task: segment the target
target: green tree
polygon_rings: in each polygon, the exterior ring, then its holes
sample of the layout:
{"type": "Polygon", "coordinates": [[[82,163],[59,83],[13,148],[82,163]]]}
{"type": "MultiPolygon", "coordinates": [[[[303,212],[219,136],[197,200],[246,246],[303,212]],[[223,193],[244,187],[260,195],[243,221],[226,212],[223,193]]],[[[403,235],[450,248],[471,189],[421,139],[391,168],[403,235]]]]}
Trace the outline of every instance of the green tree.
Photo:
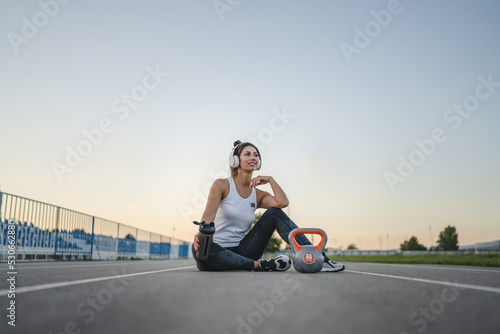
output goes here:
{"type": "MultiPolygon", "coordinates": [[[[265,253],[274,253],[279,251],[282,243],[283,242],[281,238],[282,237],[276,236],[276,231],[271,238],[266,248],[265,253]]],[[[252,225],[251,229],[262,215],[262,213],[257,213],[256,212],[254,221],[252,225]]]]}
{"type": "Polygon", "coordinates": [[[281,246],[282,242],[281,238],[278,238],[274,235],[273,235],[270,240],[266,248],[265,252],[270,253],[274,253],[279,251],[281,246]]]}
{"type": "Polygon", "coordinates": [[[406,240],[401,244],[400,245],[400,249],[403,250],[416,250],[418,251],[423,250],[427,250],[427,248],[423,245],[419,243],[417,237],[413,236],[408,240],[406,240]]]}
{"type": "Polygon", "coordinates": [[[453,226],[449,225],[441,232],[440,232],[438,241],[437,242],[440,250],[458,250],[458,233],[456,232],[456,228],[453,226]]]}
{"type": "Polygon", "coordinates": [[[128,233],[125,237],[125,239],[132,240],[136,240],[136,239],[133,235],[129,233],[129,235],[128,233]]]}
{"type": "Polygon", "coordinates": [[[358,250],[358,247],[353,243],[352,243],[348,245],[347,249],[358,250]]]}

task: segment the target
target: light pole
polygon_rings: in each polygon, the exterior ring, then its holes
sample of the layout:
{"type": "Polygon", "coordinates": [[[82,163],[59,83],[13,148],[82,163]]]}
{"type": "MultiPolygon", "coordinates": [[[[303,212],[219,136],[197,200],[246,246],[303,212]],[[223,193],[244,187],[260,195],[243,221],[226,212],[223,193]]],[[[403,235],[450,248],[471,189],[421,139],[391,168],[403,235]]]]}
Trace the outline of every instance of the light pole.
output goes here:
{"type": "Polygon", "coordinates": [[[432,232],[432,228],[433,227],[429,226],[430,234],[431,241],[430,246],[431,244],[430,249],[432,249],[433,243],[432,232]]]}

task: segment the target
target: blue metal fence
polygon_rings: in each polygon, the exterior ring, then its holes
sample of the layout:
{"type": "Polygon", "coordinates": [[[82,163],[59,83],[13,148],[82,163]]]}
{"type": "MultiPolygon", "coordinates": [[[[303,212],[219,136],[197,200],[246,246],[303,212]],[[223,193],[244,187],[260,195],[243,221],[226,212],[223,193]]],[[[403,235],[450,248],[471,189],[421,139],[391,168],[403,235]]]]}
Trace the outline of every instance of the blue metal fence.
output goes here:
{"type": "Polygon", "coordinates": [[[9,236],[15,236],[16,254],[17,259],[100,259],[104,260],[140,258],[145,259],[162,259],[185,258],[191,256],[189,250],[189,243],[181,240],[157,234],[133,227],[75,211],[15,195],[0,192],[0,260],[6,260],[8,256],[9,230],[16,231],[9,236]]]}

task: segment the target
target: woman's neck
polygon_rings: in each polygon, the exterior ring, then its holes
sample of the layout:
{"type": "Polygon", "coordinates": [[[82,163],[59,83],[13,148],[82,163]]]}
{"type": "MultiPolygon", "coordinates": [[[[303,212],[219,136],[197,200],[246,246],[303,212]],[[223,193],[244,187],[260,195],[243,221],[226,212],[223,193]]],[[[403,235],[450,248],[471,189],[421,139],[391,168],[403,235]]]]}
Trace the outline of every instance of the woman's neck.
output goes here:
{"type": "Polygon", "coordinates": [[[238,185],[244,187],[249,185],[252,178],[252,173],[239,172],[238,175],[234,176],[233,177],[234,182],[238,185]]]}

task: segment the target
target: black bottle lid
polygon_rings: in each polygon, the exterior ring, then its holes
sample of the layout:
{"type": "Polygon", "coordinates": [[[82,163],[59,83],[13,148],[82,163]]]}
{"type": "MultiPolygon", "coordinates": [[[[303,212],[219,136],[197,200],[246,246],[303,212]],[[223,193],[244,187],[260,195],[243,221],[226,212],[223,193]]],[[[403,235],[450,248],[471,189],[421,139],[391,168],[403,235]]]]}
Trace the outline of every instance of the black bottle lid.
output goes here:
{"type": "Polygon", "coordinates": [[[213,222],[209,223],[204,222],[199,222],[193,221],[194,224],[199,225],[199,231],[204,234],[211,234],[215,233],[215,227],[213,222]]]}

